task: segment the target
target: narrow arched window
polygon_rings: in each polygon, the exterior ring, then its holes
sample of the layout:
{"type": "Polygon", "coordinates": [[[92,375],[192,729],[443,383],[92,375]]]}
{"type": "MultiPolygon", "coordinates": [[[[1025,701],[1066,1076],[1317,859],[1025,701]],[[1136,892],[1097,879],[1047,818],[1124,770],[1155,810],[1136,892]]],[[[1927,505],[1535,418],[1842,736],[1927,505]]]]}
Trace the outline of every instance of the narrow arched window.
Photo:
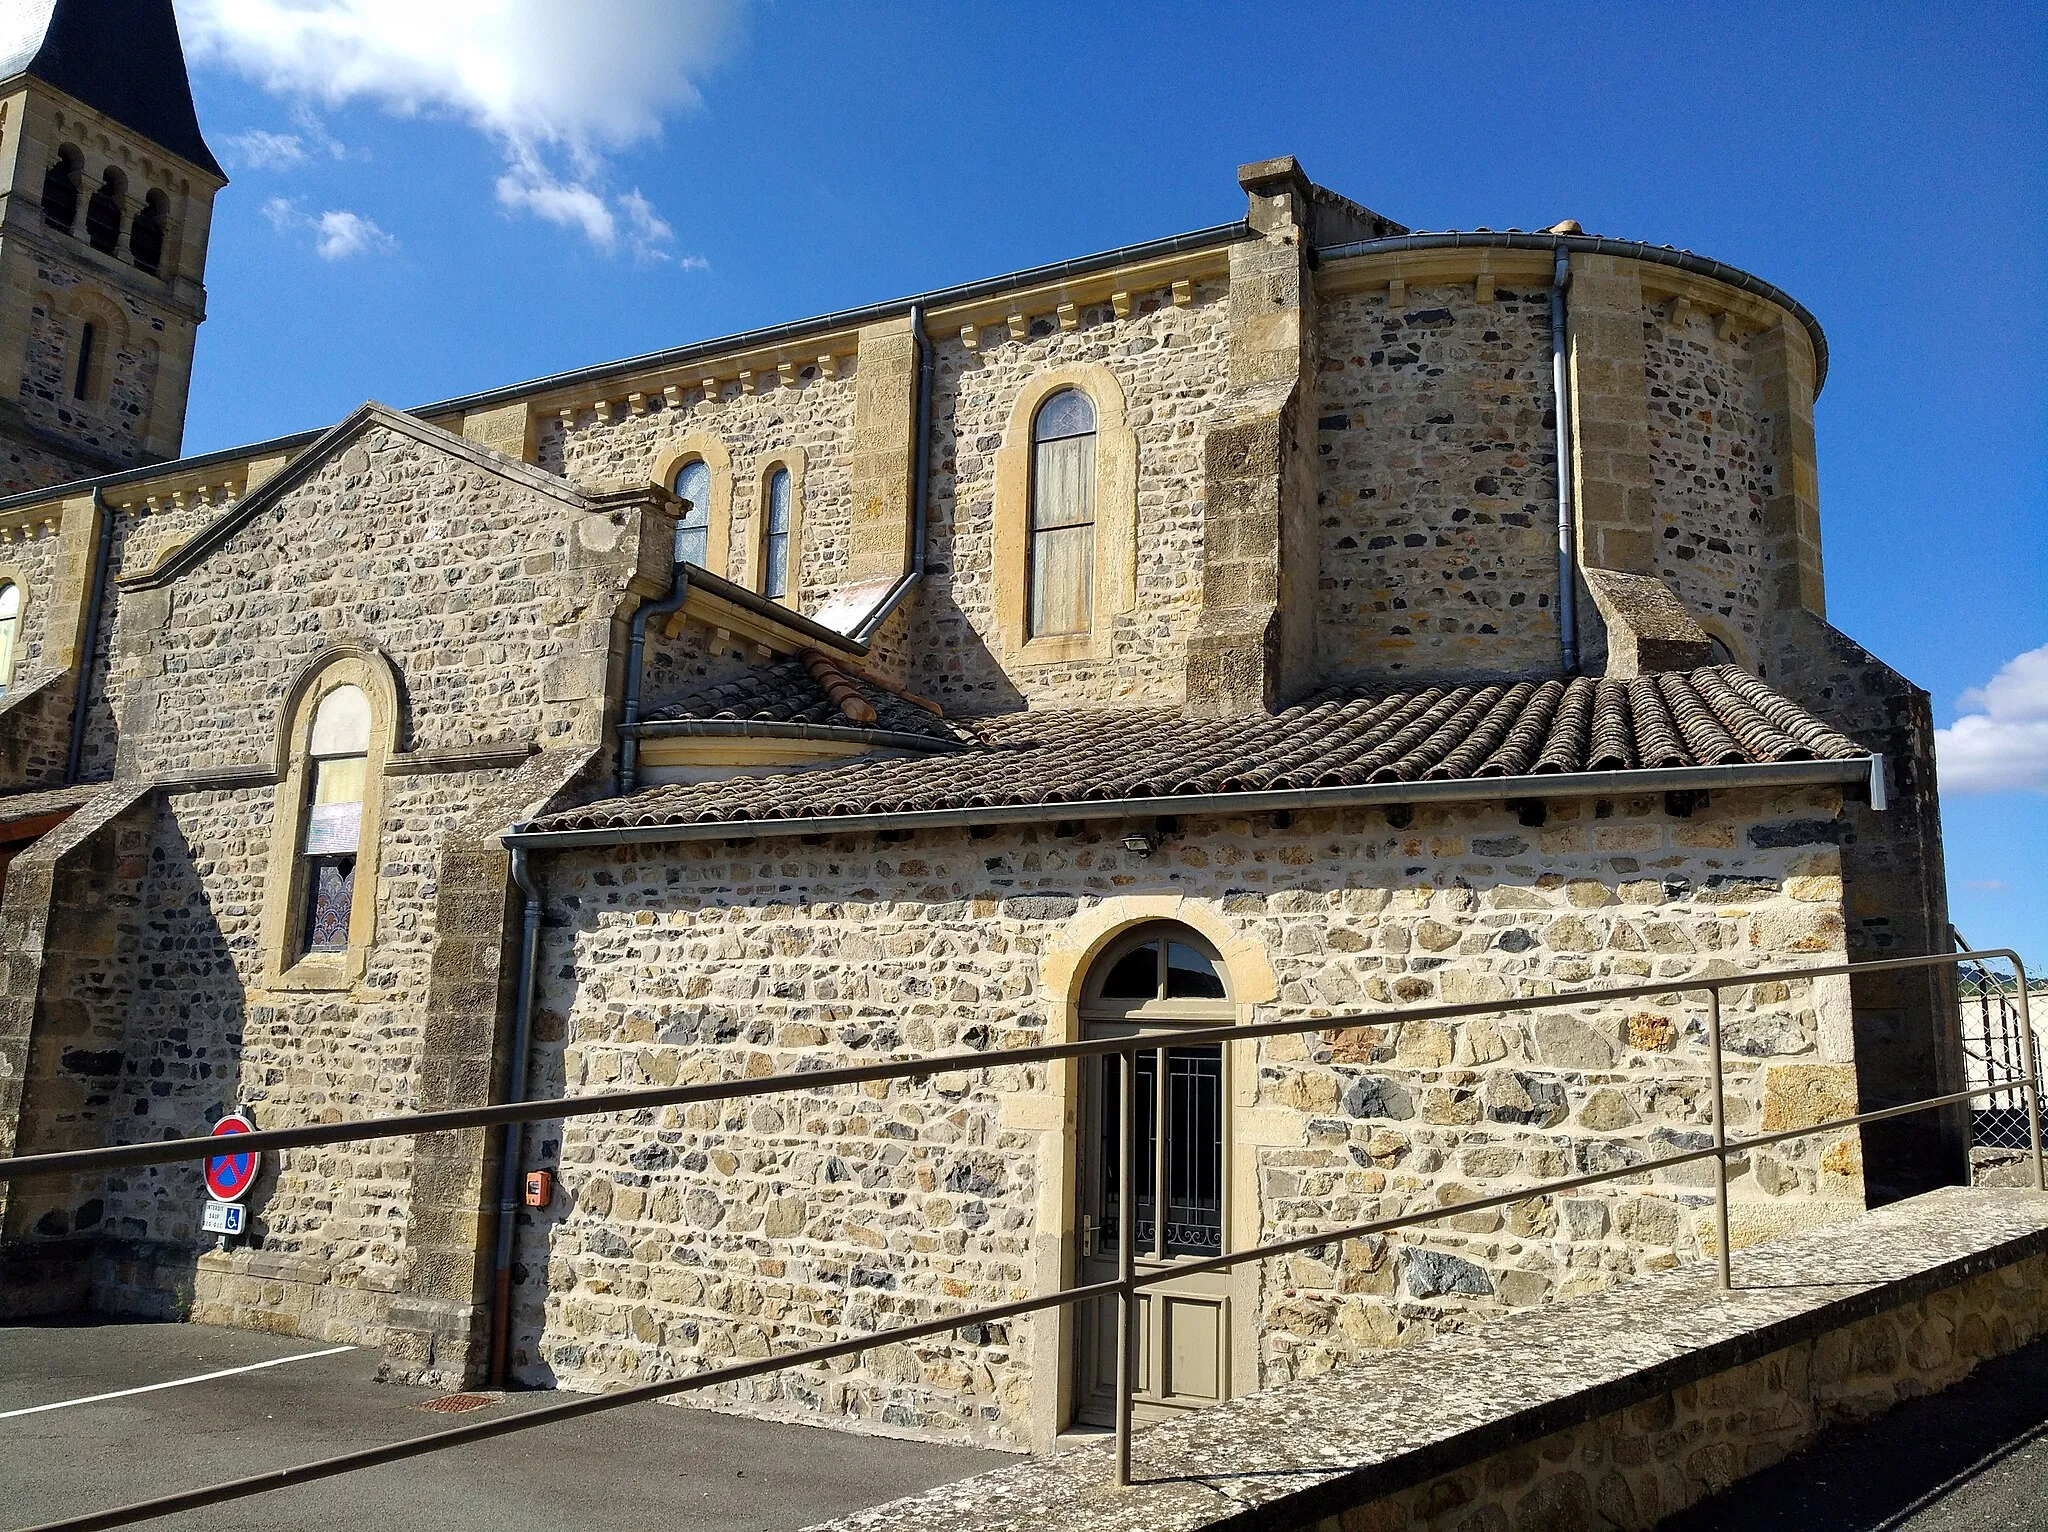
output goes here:
{"type": "Polygon", "coordinates": [[[96,326],[88,321],[82,326],[73,389],[73,398],[82,401],[89,399],[99,337],[96,326]]]}
{"type": "Polygon", "coordinates": [[[22,592],[18,584],[10,581],[0,584],[0,697],[5,695],[11,682],[15,652],[21,625],[22,611],[22,592]]]}
{"type": "Polygon", "coordinates": [[[129,236],[129,246],[132,259],[138,269],[153,275],[160,272],[166,230],[167,200],[162,190],[152,189],[147,194],[144,205],[134,219],[129,236]]]}
{"type": "Polygon", "coordinates": [[[306,953],[342,952],[348,950],[358,861],[360,853],[372,720],[369,698],[358,686],[342,685],[322,699],[314,718],[309,749],[309,782],[302,842],[304,902],[300,949],[306,953]]]}
{"type": "Polygon", "coordinates": [[[116,168],[109,168],[87,206],[86,219],[87,238],[93,248],[107,254],[113,254],[118,250],[123,214],[123,204],[126,187],[126,176],[116,168]]]}
{"type": "Polygon", "coordinates": [[[60,148],[57,158],[46,171],[41,196],[44,220],[50,226],[69,231],[76,222],[82,171],[82,155],[75,146],[65,145],[60,148]]]}
{"type": "Polygon", "coordinates": [[[1085,632],[1092,627],[1095,542],[1095,483],[1096,412],[1086,393],[1067,388],[1046,398],[1033,419],[1029,561],[1028,637],[1085,632]]]}
{"type": "Polygon", "coordinates": [[[685,464],[676,474],[673,485],[675,496],[688,503],[676,526],[674,558],[677,564],[687,563],[710,569],[708,545],[711,489],[711,475],[709,467],[701,458],[685,464]]]}
{"type": "Polygon", "coordinates": [[[791,476],[787,468],[776,468],[768,479],[766,516],[763,537],[763,595],[779,599],[788,596],[790,586],[791,476]]]}

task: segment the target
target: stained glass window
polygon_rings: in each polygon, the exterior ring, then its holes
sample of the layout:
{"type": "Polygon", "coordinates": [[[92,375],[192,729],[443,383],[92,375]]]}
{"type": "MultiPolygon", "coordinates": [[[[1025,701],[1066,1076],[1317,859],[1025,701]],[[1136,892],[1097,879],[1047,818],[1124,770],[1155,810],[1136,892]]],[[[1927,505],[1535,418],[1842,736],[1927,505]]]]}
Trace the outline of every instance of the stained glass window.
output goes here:
{"type": "Polygon", "coordinates": [[[791,521],[791,477],[788,470],[777,468],[769,478],[764,539],[764,570],[763,593],[773,599],[788,595],[791,521]]]}
{"type": "Polygon", "coordinates": [[[682,467],[676,475],[673,488],[676,495],[688,503],[688,508],[677,523],[675,541],[675,559],[677,563],[688,563],[708,569],[708,544],[711,479],[709,466],[701,460],[693,460],[682,467]]]}
{"type": "Polygon", "coordinates": [[[305,950],[309,952],[343,952],[348,948],[357,858],[350,856],[313,858],[309,868],[305,950]]]}
{"type": "Polygon", "coordinates": [[[1095,476],[1096,418],[1092,401],[1076,389],[1058,391],[1045,401],[1034,418],[1029,561],[1029,636],[1085,632],[1092,626],[1095,542],[1094,480],[1095,476]]]}
{"type": "Polygon", "coordinates": [[[348,950],[357,859],[361,843],[372,717],[368,697],[359,687],[344,685],[326,694],[316,711],[309,741],[309,787],[300,852],[305,856],[304,951],[339,952],[348,950]]]}

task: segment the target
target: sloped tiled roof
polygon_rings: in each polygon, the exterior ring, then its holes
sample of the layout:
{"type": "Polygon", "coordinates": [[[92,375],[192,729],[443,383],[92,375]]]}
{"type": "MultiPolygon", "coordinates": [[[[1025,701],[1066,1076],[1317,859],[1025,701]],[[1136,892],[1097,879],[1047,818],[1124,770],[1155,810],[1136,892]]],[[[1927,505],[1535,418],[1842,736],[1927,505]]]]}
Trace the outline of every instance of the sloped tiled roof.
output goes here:
{"type": "Polygon", "coordinates": [[[646,715],[645,723],[688,720],[804,724],[828,727],[861,727],[927,739],[937,744],[955,748],[977,744],[977,737],[929,710],[877,685],[853,668],[834,666],[832,672],[868,704],[875,716],[871,723],[855,723],[801,658],[775,660],[731,676],[702,682],[668,705],[646,715]]]}
{"type": "Polygon", "coordinates": [[[1729,666],[1622,681],[1578,679],[1447,686],[1391,693],[1332,692],[1278,713],[1199,721],[1170,708],[1025,712],[978,723],[976,748],[933,756],[872,759],[792,774],[660,787],[552,815],[530,827],[542,831],[732,823],[1020,805],[1043,805],[1404,782],[1420,783],[1677,767],[1864,758],[1870,753],[1754,678],[1729,666]]]}

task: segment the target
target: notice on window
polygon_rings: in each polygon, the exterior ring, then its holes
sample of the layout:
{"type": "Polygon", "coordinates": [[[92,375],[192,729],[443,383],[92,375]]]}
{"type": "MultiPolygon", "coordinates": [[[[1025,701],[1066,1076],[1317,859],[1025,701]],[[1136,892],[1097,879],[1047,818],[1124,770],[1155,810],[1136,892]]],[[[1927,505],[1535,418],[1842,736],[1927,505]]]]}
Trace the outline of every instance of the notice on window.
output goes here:
{"type": "Polygon", "coordinates": [[[308,855],[356,853],[359,844],[362,810],[361,802],[313,804],[309,810],[305,850],[308,855]]]}

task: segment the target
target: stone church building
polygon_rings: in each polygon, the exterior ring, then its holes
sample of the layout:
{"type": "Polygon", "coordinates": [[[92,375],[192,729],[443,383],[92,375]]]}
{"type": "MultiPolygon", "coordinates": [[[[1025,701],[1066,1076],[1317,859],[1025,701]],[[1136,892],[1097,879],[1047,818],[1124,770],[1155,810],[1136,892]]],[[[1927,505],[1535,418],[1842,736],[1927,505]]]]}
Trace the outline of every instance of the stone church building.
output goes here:
{"type": "MultiPolygon", "coordinates": [[[[397,1379],[598,1389],[1025,1296],[1100,1274],[1130,1236],[1147,1268],[1701,1146],[1708,1126],[1703,999],[1404,1023],[1405,1007],[1943,950],[1948,940],[1927,696],[1826,621],[1812,413],[1828,357],[1815,317],[1770,283],[1688,251],[1578,230],[1413,232],[1275,159],[1242,166],[1220,226],[398,411],[371,402],[323,431],[179,456],[218,167],[196,123],[169,0],[40,0],[0,75],[0,1154],[193,1135],[238,1106],[266,1127],[979,1049],[992,1066],[918,1083],[286,1153],[267,1167],[240,1240],[204,1236],[195,1165],[0,1188],[0,1306],[194,1318],[382,1348],[397,1379]],[[1140,1053],[1148,1180],[1133,1231],[1115,1219],[1113,1069],[1003,1066],[1006,1049],[1083,1036],[1326,1015],[1305,1037],[1140,1053]],[[545,1207],[500,1209],[506,1159],[556,1175],[545,1207]]],[[[1710,1182],[1698,1166],[1166,1286],[1145,1312],[1144,1411],[1181,1409],[1371,1357],[1430,1330],[1579,1293],[1711,1248],[1710,1182]]],[[[1101,1413],[1106,1373],[1094,1314],[1040,1315],[768,1377],[717,1402],[786,1418],[1026,1449],[1101,1413]]],[[[1726,1009],[1732,1130],[1793,1126],[1959,1086],[1954,1003],[1939,978],[1753,984],[1726,1009]]],[[[1958,1126],[1913,1119],[1736,1163],[1736,1237],[1754,1241],[1957,1176],[1958,1126]]]]}

